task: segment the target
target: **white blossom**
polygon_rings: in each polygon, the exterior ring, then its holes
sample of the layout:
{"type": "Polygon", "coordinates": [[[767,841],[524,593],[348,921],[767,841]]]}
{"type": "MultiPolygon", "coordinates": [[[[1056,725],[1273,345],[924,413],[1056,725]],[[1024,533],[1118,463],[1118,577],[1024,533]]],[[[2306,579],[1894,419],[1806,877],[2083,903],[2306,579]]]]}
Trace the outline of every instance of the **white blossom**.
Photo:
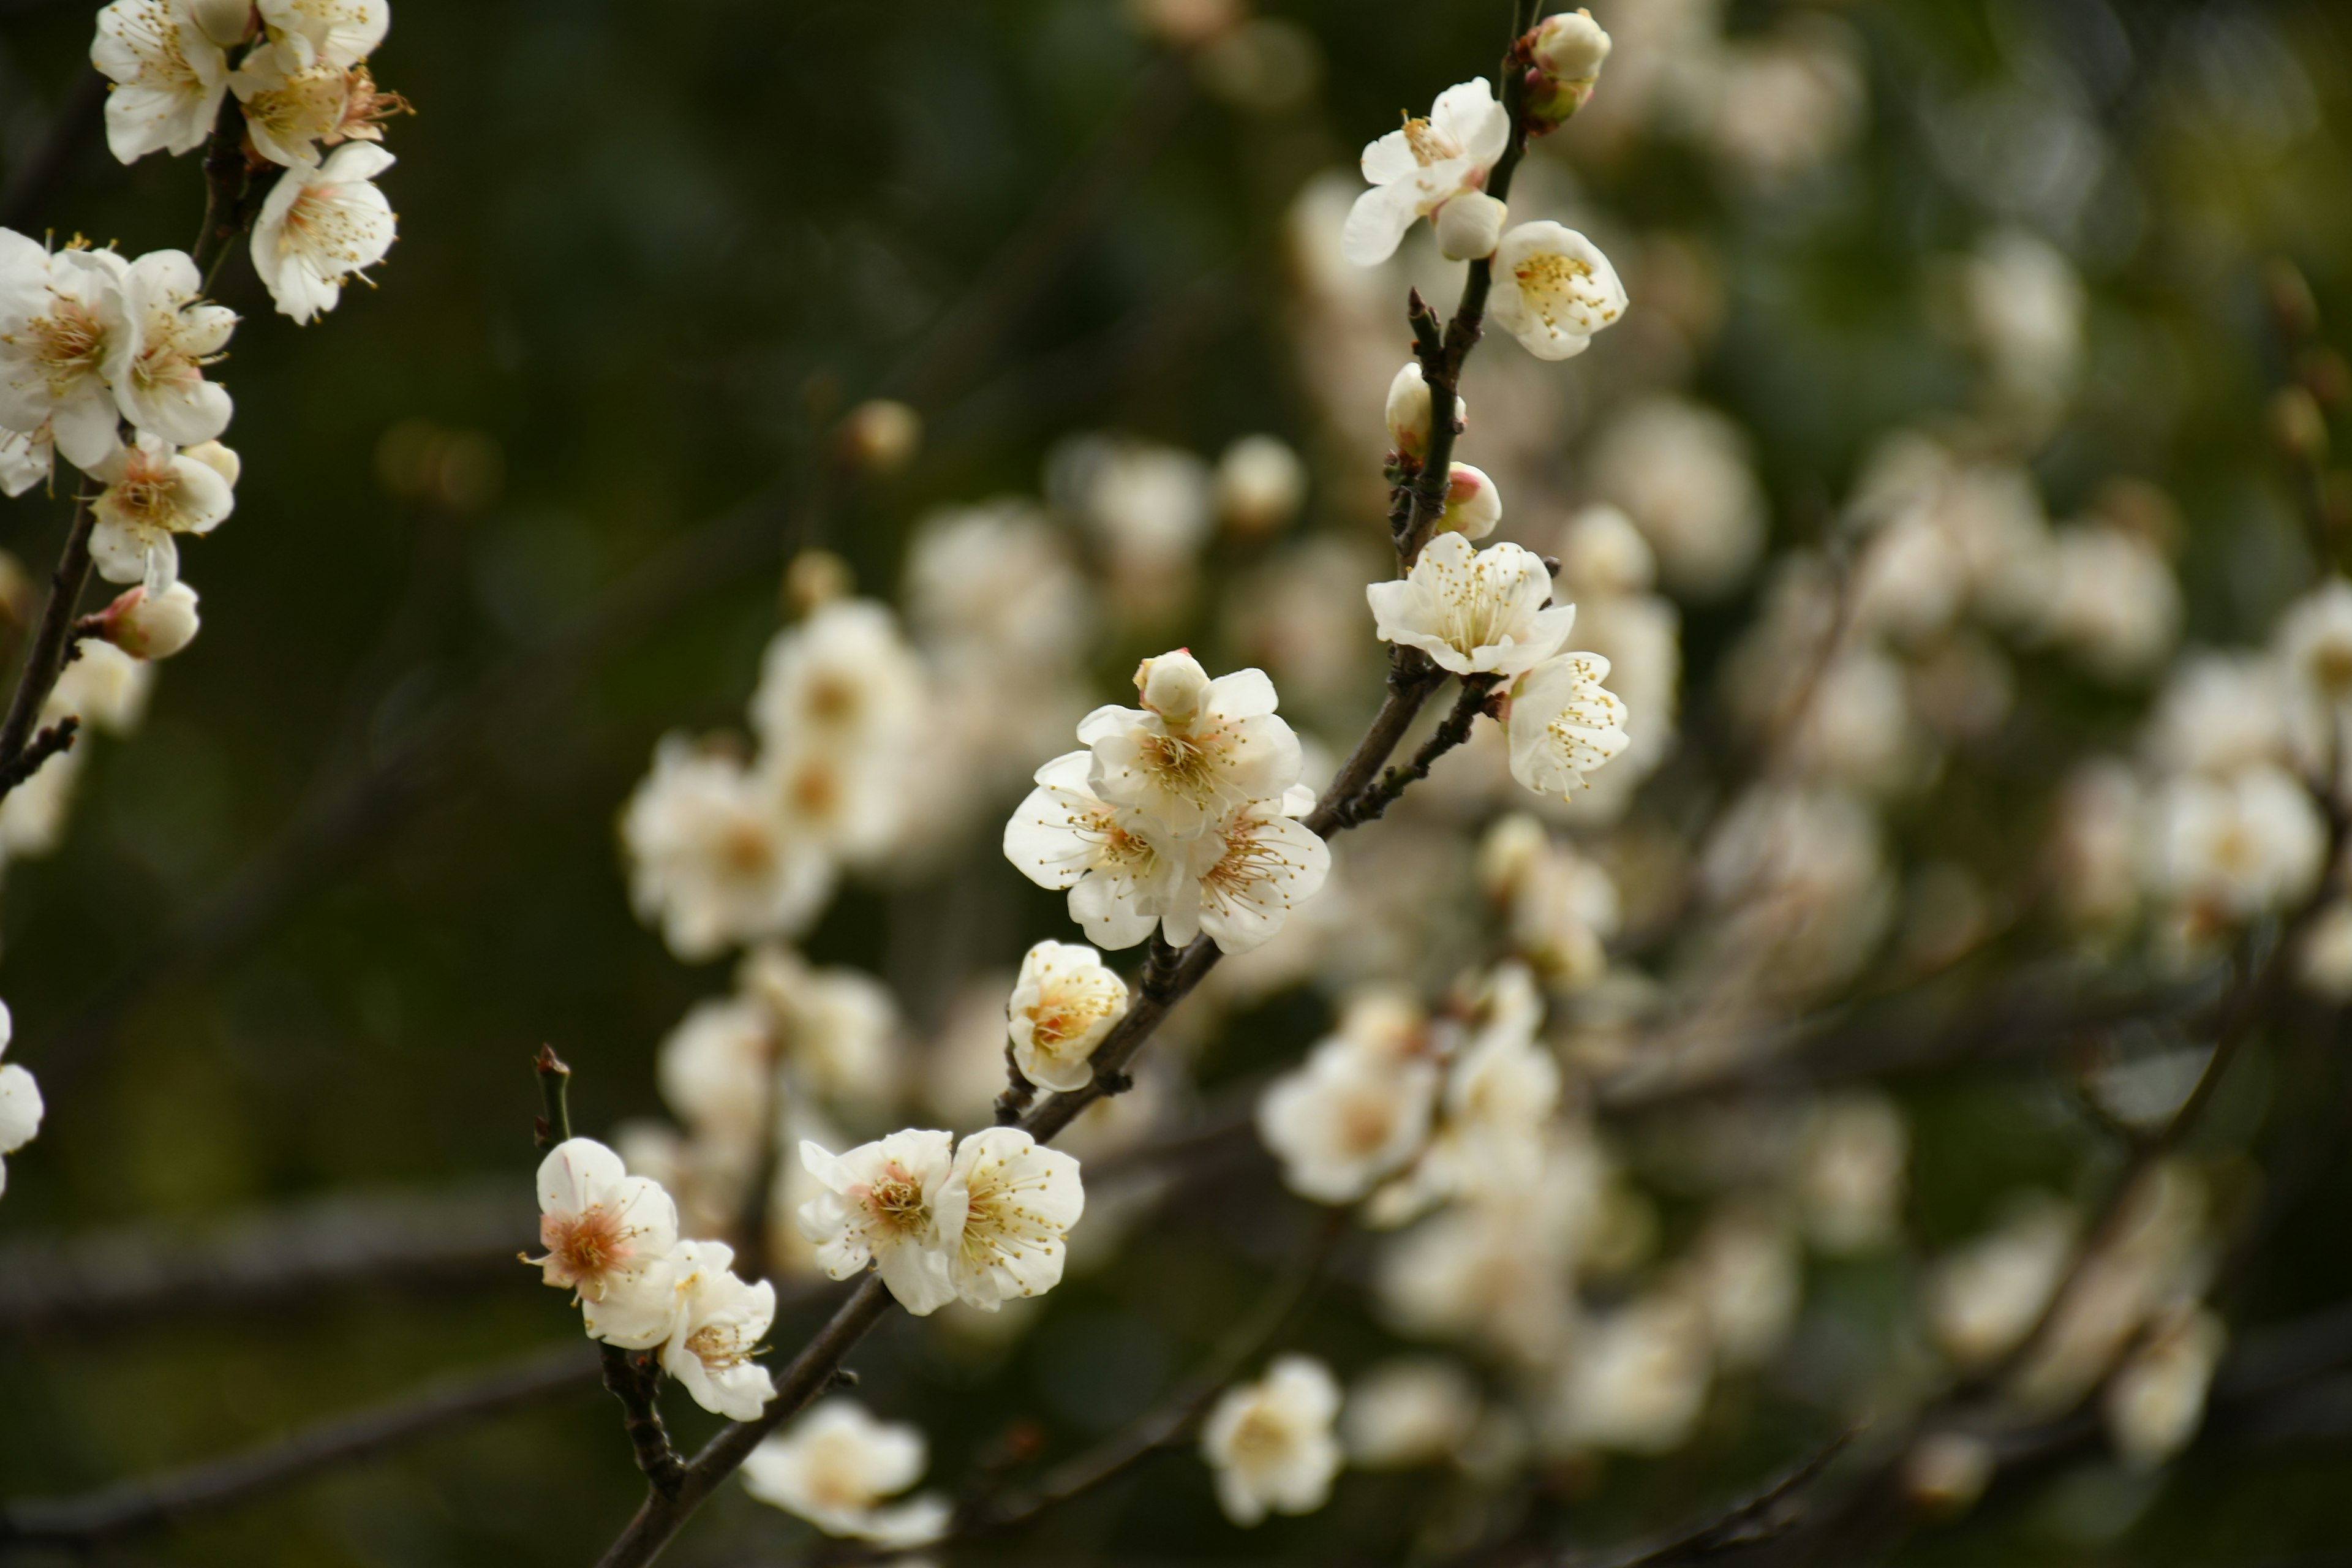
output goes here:
{"type": "Polygon", "coordinates": [[[1306,464],[1288,444],[1271,435],[1258,434],[1241,437],[1229,446],[1219,459],[1213,478],[1218,510],[1227,526],[1244,535],[1255,536],[1276,532],[1295,521],[1306,498],[1309,477],[1306,464]]]}
{"type": "Polygon", "coordinates": [[[1349,1462],[1368,1469],[1395,1469],[1455,1461],[1477,1424],[1482,1403],[1476,1383],[1454,1362],[1412,1356],[1381,1363],[1357,1378],[1349,1390],[1339,1423],[1349,1462]]]}
{"type": "Polygon", "coordinates": [[[739,1422],[756,1418],[775,1392],[770,1373],[751,1359],[773,1321],[776,1306],[775,1286],[765,1280],[749,1284],[732,1273],[733,1249],[718,1241],[686,1241],[676,1253],[676,1315],[659,1356],[663,1367],[703,1409],[739,1422]]]}
{"type": "Polygon", "coordinates": [[[100,10],[91,61],[112,83],[104,111],[110,151],[126,165],[154,151],[181,154],[201,146],[211,132],[231,76],[225,49],[201,26],[197,7],[185,0],[117,0],[100,10]]]}
{"type": "Polygon", "coordinates": [[[1436,526],[1438,531],[1454,533],[1472,541],[1481,540],[1492,533],[1502,519],[1502,507],[1498,489],[1492,479],[1482,470],[1465,463],[1454,462],[1450,467],[1445,503],[1436,526]]]}
{"type": "MultiPolygon", "coordinates": [[[[1425,457],[1432,434],[1433,394],[1418,362],[1408,361],[1395,374],[1386,397],[1385,416],[1391,451],[1398,457],[1417,463],[1425,457]]],[[[1457,394],[1454,400],[1456,423],[1466,421],[1466,405],[1457,394]]]]}
{"type": "Polygon", "coordinates": [[[151,252],[130,264],[121,279],[122,307],[131,330],[113,339],[104,370],[123,420],[184,447],[213,441],[226,428],[232,413],[232,399],[225,389],[205,378],[204,369],[220,357],[238,321],[233,310],[202,301],[203,281],[193,259],[181,250],[151,252]]]}
{"type": "Polygon", "coordinates": [[[1270,679],[1258,669],[1244,669],[1213,679],[1186,649],[1143,660],[1134,677],[1143,708],[1105,706],[1087,715],[1078,726],[1077,738],[1093,752],[1088,785],[1106,803],[1138,809],[1177,838],[1192,838],[1246,803],[1277,797],[1297,782],[1302,758],[1297,735],[1276,712],[1279,699],[1270,679]]]}
{"type": "Polygon", "coordinates": [[[1856,1091],[1823,1101],[1810,1115],[1801,1133],[1797,1184],[1807,1229],[1816,1246],[1831,1254],[1857,1254],[1886,1244],[1898,1230],[1910,1135],[1899,1107],[1875,1091],[1856,1091]]]}
{"type": "Polygon", "coordinates": [[[45,723],[67,713],[78,714],[88,724],[119,736],[133,733],[142,722],[155,675],[151,666],[107,642],[83,641],[77,657],[67,665],[42,712],[45,723]]]}
{"type": "Polygon", "coordinates": [[[545,1284],[575,1291],[592,1337],[628,1349],[648,1349],[668,1338],[675,1307],[673,1255],[677,1246],[676,1206],[667,1192],[648,1178],[628,1175],[619,1155],[597,1141],[574,1137],[557,1145],[541,1163],[538,1174],[542,1257],[525,1260],[541,1268],[545,1284]]]}
{"type": "Polygon", "coordinates": [[[2296,958],[2297,974],[2304,986],[2314,994],[2337,1005],[2352,1000],[2352,902],[2339,898],[2317,914],[2303,935],[2301,949],[2296,958]]]}
{"type": "Polygon", "coordinates": [[[121,595],[95,617],[99,626],[96,635],[136,659],[152,661],[168,658],[187,647],[195,637],[200,626],[197,593],[184,581],[176,581],[159,595],[150,595],[143,585],[133,586],[121,595]]]}
{"type": "Polygon", "coordinates": [[[772,1120],[773,1086],[780,1047],[770,1007],[757,996],[732,995],[699,1001],[662,1041],[656,1058],[656,1079],[663,1100],[698,1137],[741,1159],[757,1151],[772,1120]]]}
{"type": "Polygon", "coordinates": [[[126,310],[121,285],[129,265],[111,250],[67,249],[54,254],[16,232],[0,228],[0,428],[26,433],[49,429],[57,450],[77,466],[90,470],[117,448],[119,412],[105,374],[139,330],[126,310]]]}
{"type": "Polygon", "coordinates": [[[1590,345],[1591,337],[1617,321],[1628,307],[1627,293],[1608,258],[1584,236],[1551,221],[1520,224],[1501,238],[1492,258],[1495,284],[1488,306],[1489,318],[1538,359],[1556,362],[1580,355],[1590,345]]]}
{"type": "Polygon", "coordinates": [[[389,0],[257,0],[263,21],[280,37],[299,37],[308,47],[307,52],[327,64],[338,67],[354,67],[368,58],[385,37],[390,23],[389,0]]]}
{"type": "Polygon", "coordinates": [[[820,847],[789,834],[771,806],[768,794],[738,757],[673,732],[658,743],[652,772],[633,795],[622,816],[621,834],[630,864],[631,900],[641,920],[659,920],[671,952],[689,963],[713,956],[730,944],[797,933],[819,910],[834,887],[835,866],[820,847]]]}
{"type": "Polygon", "coordinates": [[[889,607],[871,599],[843,599],[823,604],[804,620],[780,632],[768,645],[750,711],[753,730],[770,750],[824,749],[856,757],[881,755],[894,765],[922,724],[926,682],[920,661],[905,639],[889,607]]]}
{"type": "Polygon", "coordinates": [[[159,595],[177,581],[179,566],[176,535],[208,533],[234,510],[234,492],[222,463],[205,448],[177,450],[165,438],[142,430],[88,470],[106,487],[90,505],[94,519],[89,548],[99,574],[110,583],[142,583],[150,594],[159,595]]]}
{"type": "Polygon", "coordinates": [[[1584,776],[1625,751],[1630,744],[1624,704],[1601,684],[1608,677],[1610,665],[1597,655],[1572,652],[1557,656],[1521,675],[1510,690],[1504,719],[1513,778],[1535,793],[1566,798],[1585,785],[1584,776]]]}
{"type": "Polygon", "coordinates": [[[48,424],[45,421],[37,430],[28,433],[0,428],[0,494],[13,498],[51,479],[54,468],[54,445],[48,424]]]}
{"type": "Polygon", "coordinates": [[[2134,1467],[2147,1468],[2160,1465],[2187,1445],[2201,1422],[2209,1386],[2227,1341],[2226,1328],[2216,1315],[2200,1308],[2174,1312],[2118,1370],[2103,1393],[2101,1407],[2106,1427],[2118,1452],[2134,1467]]]}
{"type": "Polygon", "coordinates": [[[2036,1194],[2012,1203],[2011,1213],[1997,1228],[1959,1247],[1937,1263],[1927,1280],[1926,1303],[1928,1324],[1939,1345],[1964,1368],[1987,1366],[2017,1346],[2042,1315],[2074,1256],[2077,1224],[2072,1209],[2053,1198],[2036,1194]]]}
{"type": "Polygon", "coordinates": [[[792,1513],[831,1535],[875,1541],[888,1546],[913,1547],[938,1538],[946,1529],[951,1510],[945,1499],[929,1493],[891,1505],[887,1500],[918,1483],[928,1463],[927,1445],[919,1430],[910,1425],[879,1422],[852,1400],[827,1400],[761,1442],[743,1461],[741,1473],[746,1489],[757,1499],[792,1513]]]}
{"type": "Polygon", "coordinates": [[[1204,933],[1227,955],[1250,952],[1273,938],[1298,904],[1320,890],[1331,867],[1328,845],[1297,818],[1314,806],[1312,792],[1296,785],[1278,799],[1254,801],[1237,807],[1207,831],[1175,847],[1185,857],[1182,868],[1173,880],[1160,921],[1163,939],[1180,949],[1204,933]]]}
{"type": "Polygon", "coordinates": [[[956,1173],[950,1135],[944,1131],[906,1130],[835,1155],[810,1140],[800,1143],[802,1163],[825,1191],[796,1211],[800,1233],[816,1247],[816,1263],[833,1279],[846,1279],[873,1264],[901,1305],[917,1317],[931,1313],[958,1296],[953,1269],[965,1224],[967,1199],[965,1185],[956,1173]]]}
{"type": "Polygon", "coordinates": [[[1006,858],[1041,887],[1069,889],[1068,910],[1094,942],[1110,950],[1130,947],[1148,937],[1172,900],[1175,882],[1187,868],[1186,850],[1140,811],[1104,802],[1088,786],[1094,754],[1081,750],[1055,759],[1036,771],[1034,788],[1007,822],[1003,847],[1006,858]]]}
{"type": "Polygon", "coordinates": [[[1509,144],[1509,116],[1495,99],[1486,78],[1451,87],[1437,97],[1429,118],[1407,118],[1402,127],[1365,146],[1360,170],[1371,187],[1358,197],[1349,215],[1341,243],[1348,259],[1360,266],[1374,266],[1388,259],[1416,220],[1437,216],[1450,201],[1467,193],[1482,193],[1488,175],[1509,144]]]}
{"type": "Polygon", "coordinates": [[[373,180],[394,163],[394,156],[370,142],[355,141],[337,148],[317,168],[289,167],[272,188],[255,224],[251,244],[252,263],[281,313],[305,324],[337,305],[344,279],[383,259],[394,239],[397,219],[373,180]]]}
{"type": "MultiPolygon", "coordinates": [[[[34,1076],[19,1064],[0,1064],[0,1193],[5,1193],[6,1176],[5,1157],[23,1148],[37,1133],[44,1115],[44,1103],[34,1076]]],[[[0,1003],[0,1053],[4,1053],[13,1037],[13,1018],[5,1003],[0,1003]]]]}
{"type": "Polygon", "coordinates": [[[2140,534],[2099,522],[2072,524],[2054,531],[2042,569],[2036,628],[2041,636],[2075,654],[2093,673],[2110,680],[2130,679],[2152,668],[2177,640],[2183,612],[2180,592],[2170,564],[2155,546],[2140,534]]]}
{"type": "Polygon", "coordinates": [[[1128,1010],[1129,1000],[1127,984],[1102,963],[1092,948],[1047,941],[1034,945],[1025,956],[1006,1007],[1007,1029],[1015,1064],[1029,1082],[1046,1089],[1067,1092],[1082,1089],[1092,1081],[1091,1054],[1128,1010]]]}
{"type": "Polygon", "coordinates": [[[1486,673],[1516,678],[1559,653],[1574,624],[1573,605],[1550,605],[1552,580],[1541,558],[1516,544],[1500,543],[1478,552],[1463,533],[1448,532],[1432,538],[1404,579],[1374,583],[1366,589],[1379,637],[1423,651],[1441,668],[1457,674],[1486,673]]]}
{"type": "Polygon", "coordinates": [[[1788,1227],[1768,1213],[1729,1206],[1708,1223],[1683,1262],[1680,1281],[1685,1294],[1706,1313],[1717,1364],[1725,1368],[1752,1368],[1769,1360],[1783,1345],[1795,1323],[1802,1289],[1801,1259],[1788,1227]]]}
{"type": "Polygon", "coordinates": [[[994,1312],[1008,1300],[1044,1294],[1060,1281],[1066,1258],[1066,1236],[1082,1215],[1085,1202],[1078,1161],[1066,1152],[1036,1143],[1028,1132],[1011,1127],[992,1127],[964,1138],[956,1153],[951,1181],[962,1189],[967,1212],[953,1260],[954,1287],[963,1303],[994,1312]]]}
{"type": "Polygon", "coordinates": [[[242,60],[229,82],[240,103],[249,142],[263,159],[289,168],[316,169],[321,162],[317,142],[334,134],[343,121],[350,92],[349,73],[341,67],[319,59],[304,40],[290,40],[257,47],[242,60]]]}
{"type": "Polygon", "coordinates": [[[1507,215],[1506,203],[1482,191],[1469,191],[1446,201],[1433,216],[1433,227],[1440,254],[1452,260],[1470,260],[1488,258],[1496,252],[1507,215]]]}
{"type": "Polygon", "coordinates": [[[1212,1409],[1202,1427],[1202,1450],[1213,1473],[1218,1499],[1226,1516],[1238,1526],[1255,1526],[1269,1513],[1308,1514],[1323,1507],[1344,1458],[1332,1429],[1342,1400],[1339,1385],[1323,1363],[1304,1355],[1287,1354],[1275,1359],[1262,1381],[1228,1389],[1212,1409]]]}
{"type": "Polygon", "coordinates": [[[1597,1447],[1640,1455],[1663,1455],[1686,1441],[1703,1411],[1711,1376],[1711,1346],[1705,1313],[1688,1302],[1663,1295],[1644,1298],[1580,1326],[1570,1350],[1553,1415],[1553,1436],[1568,1447],[1597,1447]]]}
{"type": "Polygon", "coordinates": [[[1439,1088],[1439,1068],[1434,1061],[1368,1050],[1343,1033],[1319,1043],[1301,1068],[1277,1078],[1260,1097],[1255,1114],[1260,1138],[1281,1163],[1285,1183],[1294,1191],[1317,1202],[1337,1205],[1354,1203],[1417,1154],[1427,1138],[1439,1088]]]}
{"type": "Polygon", "coordinates": [[[2255,765],[2220,780],[2193,775],[2175,777],[2160,786],[2149,809],[2149,881],[2173,900],[2224,921],[2243,921],[2300,897],[2316,883],[2324,864],[2326,828],[2306,788],[2292,775],[2275,766],[2255,765]]]}
{"type": "Polygon", "coordinates": [[[903,1025],[893,993],[874,977],[849,967],[814,968],[788,949],[766,944],[748,953],[739,970],[738,988],[767,1007],[780,1062],[795,1090],[868,1110],[885,1106],[899,1091],[901,1067],[898,1047],[903,1025]]]}
{"type": "Polygon", "coordinates": [[[1766,542],[1766,502],[1748,459],[1746,439],[1733,422],[1713,410],[1664,394],[1637,399],[1611,419],[1596,438],[1590,457],[1593,483],[1601,497],[1621,508],[1634,522],[1655,552],[1663,581],[1674,591],[1700,598],[1717,598],[1738,584],[1753,567],[1766,542]]]}
{"type": "Polygon", "coordinates": [[[1589,83],[1596,77],[1611,52],[1612,41],[1586,9],[1546,16],[1528,37],[1534,62],[1544,74],[1566,83],[1589,83]]]}

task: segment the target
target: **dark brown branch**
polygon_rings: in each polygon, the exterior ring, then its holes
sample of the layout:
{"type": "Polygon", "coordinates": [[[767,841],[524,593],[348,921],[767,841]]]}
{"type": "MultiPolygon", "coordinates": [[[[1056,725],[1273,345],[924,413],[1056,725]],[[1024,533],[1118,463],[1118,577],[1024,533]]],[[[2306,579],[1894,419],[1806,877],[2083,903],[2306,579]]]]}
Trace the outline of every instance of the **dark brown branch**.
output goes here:
{"type": "Polygon", "coordinates": [[[79,717],[69,715],[39,731],[22,754],[0,768],[0,797],[32,778],[49,758],[71,752],[78,736],[80,721],[79,717]]]}
{"type": "Polygon", "coordinates": [[[174,1522],[362,1460],[462,1424],[518,1410],[593,1384],[598,1369],[595,1358],[576,1342],[480,1373],[444,1380],[422,1391],[303,1427],[246,1452],[116,1484],[78,1497],[11,1502],[0,1510],[0,1545],[80,1546],[155,1525],[174,1522]]]}
{"type": "Polygon", "coordinates": [[[1475,720],[1486,711],[1498,678],[1491,675],[1465,676],[1454,708],[1417,752],[1409,765],[1390,767],[1379,784],[1367,789],[1347,805],[1344,825],[1351,827],[1381,817],[1412,784],[1426,778],[1438,757],[1467,742],[1475,720]]]}
{"type": "Polygon", "coordinates": [[[600,1344],[602,1382],[624,1407],[624,1426],[631,1441],[634,1458],[658,1495],[675,1494],[684,1475],[684,1460],[672,1446],[659,1410],[658,1396],[663,1373],[650,1352],[626,1352],[612,1344],[600,1344]]]}
{"type": "Polygon", "coordinates": [[[79,495],[59,561],[53,575],[50,596],[0,732],[0,798],[31,774],[32,767],[21,767],[34,742],[35,726],[72,654],[79,605],[92,571],[88,542],[94,523],[89,495],[79,495]]]}
{"type": "Polygon", "coordinates": [[[242,104],[233,94],[224,98],[205,146],[202,165],[206,182],[205,208],[199,235],[190,253],[207,292],[211,289],[232,242],[242,234],[250,217],[244,205],[251,167],[244,148],[245,132],[242,104]]]}

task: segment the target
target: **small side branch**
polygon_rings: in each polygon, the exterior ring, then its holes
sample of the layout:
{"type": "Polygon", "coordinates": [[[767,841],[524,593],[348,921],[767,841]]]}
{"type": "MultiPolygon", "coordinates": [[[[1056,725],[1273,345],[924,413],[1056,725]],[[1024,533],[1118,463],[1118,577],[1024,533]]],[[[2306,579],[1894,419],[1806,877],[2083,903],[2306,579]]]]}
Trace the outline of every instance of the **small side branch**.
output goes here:
{"type": "Polygon", "coordinates": [[[211,289],[232,243],[244,230],[250,217],[245,203],[251,167],[244,148],[245,129],[241,102],[232,94],[225,98],[207,142],[202,164],[206,181],[206,203],[200,233],[191,254],[207,292],[211,289]]]}
{"type": "Polygon", "coordinates": [[[50,758],[69,752],[77,740],[80,721],[78,717],[69,715],[38,731],[22,753],[0,768],[0,797],[31,779],[50,758]]]}
{"type": "Polygon", "coordinates": [[[657,1398],[662,1372],[650,1352],[631,1352],[609,1344],[600,1345],[604,1386],[618,1399],[625,1410],[624,1426],[630,1438],[635,1461],[657,1493],[674,1495],[684,1478],[685,1461],[672,1446],[658,1409],[657,1398]]]}
{"type": "Polygon", "coordinates": [[[1343,825],[1350,827],[1380,818],[1412,784],[1426,778],[1439,756],[1467,742],[1476,718],[1487,710],[1497,678],[1490,674],[1465,677],[1461,693],[1453,710],[1417,752],[1408,765],[1389,767],[1379,784],[1368,788],[1345,807],[1343,825]]]}

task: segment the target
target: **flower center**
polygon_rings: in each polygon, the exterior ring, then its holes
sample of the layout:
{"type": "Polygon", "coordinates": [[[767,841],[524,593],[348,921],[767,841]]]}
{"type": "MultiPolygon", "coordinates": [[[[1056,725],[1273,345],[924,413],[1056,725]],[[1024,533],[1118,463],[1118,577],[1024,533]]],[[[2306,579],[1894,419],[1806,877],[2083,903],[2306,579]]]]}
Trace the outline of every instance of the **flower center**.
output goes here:
{"type": "Polygon", "coordinates": [[[1528,303],[1548,328],[1559,329],[1564,322],[1574,331],[1588,331],[1613,319],[1614,312],[1604,310],[1604,296],[1590,262],[1555,251],[1528,256],[1514,268],[1513,274],[1528,303]]]}
{"type": "Polygon", "coordinates": [[[895,1164],[869,1188],[869,1206],[884,1223],[903,1233],[913,1233],[925,1227],[928,1222],[928,1208],[919,1182],[895,1164]]]}
{"type": "Polygon", "coordinates": [[[1434,126],[1430,119],[1405,116],[1402,130],[1408,145],[1419,165],[1423,167],[1463,156],[1465,149],[1450,136],[1434,126]]]}
{"type": "Polygon", "coordinates": [[[1196,737],[1172,734],[1147,736],[1139,749],[1161,790],[1201,805],[1214,800],[1220,792],[1217,736],[1196,737]]]}
{"type": "Polygon", "coordinates": [[[734,1326],[713,1323],[698,1328],[688,1336],[685,1346],[708,1368],[718,1371],[739,1365],[749,1359],[751,1352],[734,1326]]]}
{"type": "Polygon", "coordinates": [[[97,370],[106,346],[106,332],[84,301],[59,297],[50,313],[32,319],[27,325],[35,342],[35,357],[43,365],[54,394],[61,395],[74,379],[97,370]]]}

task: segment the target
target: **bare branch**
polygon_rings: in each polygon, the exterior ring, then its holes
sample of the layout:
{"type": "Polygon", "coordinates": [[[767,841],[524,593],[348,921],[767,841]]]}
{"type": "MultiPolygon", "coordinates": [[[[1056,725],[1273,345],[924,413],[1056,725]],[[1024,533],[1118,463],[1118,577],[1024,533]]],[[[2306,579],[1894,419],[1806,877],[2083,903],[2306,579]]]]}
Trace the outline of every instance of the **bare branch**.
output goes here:
{"type": "Polygon", "coordinates": [[[94,523],[90,495],[78,495],[59,562],[53,575],[50,596],[0,732],[0,799],[39,766],[22,767],[34,743],[34,732],[39,716],[72,654],[79,605],[92,571],[88,542],[94,523]]]}

